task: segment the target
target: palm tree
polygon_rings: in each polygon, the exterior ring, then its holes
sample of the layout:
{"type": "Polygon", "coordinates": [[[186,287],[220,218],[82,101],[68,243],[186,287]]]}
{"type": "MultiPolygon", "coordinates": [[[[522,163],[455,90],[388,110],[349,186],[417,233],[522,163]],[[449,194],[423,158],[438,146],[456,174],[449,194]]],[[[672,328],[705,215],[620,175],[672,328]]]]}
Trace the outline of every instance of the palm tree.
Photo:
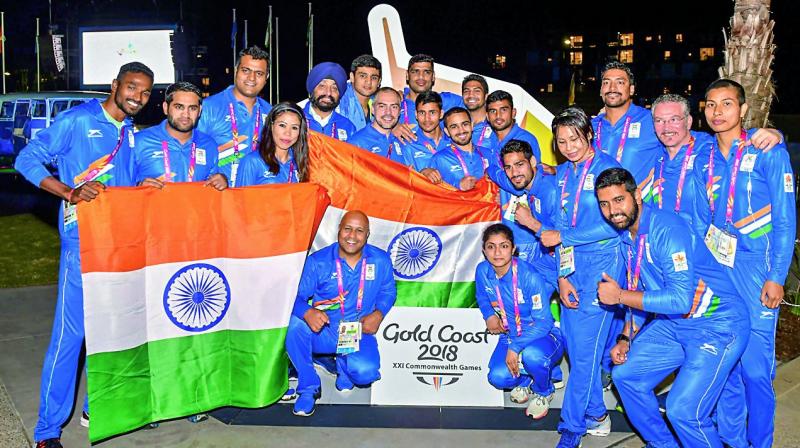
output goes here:
{"type": "Polygon", "coordinates": [[[725,39],[724,64],[719,70],[719,76],[737,81],[745,88],[749,110],[744,123],[745,128],[760,127],[767,127],[770,108],[774,91],[771,68],[776,47],[773,42],[774,37],[773,33],[774,21],[770,19],[770,0],[734,0],[734,13],[731,19],[730,39],[723,29],[725,39]]]}

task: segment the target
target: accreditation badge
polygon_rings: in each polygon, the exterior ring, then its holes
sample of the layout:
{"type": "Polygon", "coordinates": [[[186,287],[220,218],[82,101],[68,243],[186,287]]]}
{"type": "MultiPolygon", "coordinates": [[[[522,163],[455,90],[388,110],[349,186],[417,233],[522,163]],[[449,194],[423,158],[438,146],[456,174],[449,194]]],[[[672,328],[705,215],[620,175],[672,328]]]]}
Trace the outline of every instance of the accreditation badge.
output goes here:
{"type": "Polygon", "coordinates": [[[757,154],[745,154],[742,159],[740,167],[740,172],[752,172],[754,168],[757,157],[757,154]]]}
{"type": "Polygon", "coordinates": [[[375,264],[367,264],[366,267],[365,276],[365,280],[375,280],[375,264]]]}
{"type": "Polygon", "coordinates": [[[589,173],[586,177],[583,186],[583,190],[593,191],[594,189],[594,174],[589,173]]]}
{"type": "Polygon", "coordinates": [[[513,196],[509,201],[506,209],[504,213],[503,219],[511,222],[515,222],[515,215],[518,205],[519,207],[521,202],[520,197],[513,196]]]}
{"type": "Polygon", "coordinates": [[[639,138],[640,136],[641,125],[640,121],[635,123],[631,123],[628,134],[628,138],[639,138]]]}
{"type": "Polygon", "coordinates": [[[731,233],[723,230],[711,224],[704,239],[706,245],[716,260],[721,264],[732,268],[734,266],[737,243],[737,237],[731,233]]]}
{"type": "Polygon", "coordinates": [[[563,245],[559,247],[560,262],[559,263],[559,277],[565,277],[575,272],[574,246],[570,246],[564,247],[563,245]]]}
{"type": "Polygon", "coordinates": [[[238,169],[238,161],[237,161],[231,164],[231,176],[229,180],[229,187],[231,187],[232,188],[236,186],[236,180],[238,169]]]}
{"type": "Polygon", "coordinates": [[[358,352],[360,348],[360,341],[362,334],[362,326],[361,322],[347,322],[341,321],[339,327],[336,354],[340,354],[344,355],[352,353],[358,352]]]}
{"type": "Polygon", "coordinates": [[[62,201],[63,213],[63,225],[65,230],[70,226],[77,222],[77,205],[71,203],[67,201],[62,201]]]}
{"type": "Polygon", "coordinates": [[[195,152],[196,159],[196,163],[199,165],[206,165],[206,152],[204,149],[200,148],[196,148],[196,154],[195,152]]]}

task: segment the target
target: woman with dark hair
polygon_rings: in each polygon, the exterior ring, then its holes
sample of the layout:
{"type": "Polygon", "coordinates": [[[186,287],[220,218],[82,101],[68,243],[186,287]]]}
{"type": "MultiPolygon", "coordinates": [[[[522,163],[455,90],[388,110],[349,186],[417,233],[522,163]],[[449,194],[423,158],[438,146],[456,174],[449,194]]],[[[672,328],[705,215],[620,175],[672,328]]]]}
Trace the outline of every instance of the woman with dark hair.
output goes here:
{"type": "Polygon", "coordinates": [[[548,287],[545,280],[532,265],[513,256],[515,248],[513,234],[510,228],[503,224],[493,224],[483,231],[483,252],[486,260],[476,267],[476,299],[490,333],[500,335],[497,345],[490,359],[488,377],[490,384],[499,389],[512,389],[510,399],[517,403],[529,402],[525,414],[537,420],[546,416],[555,390],[550,380],[552,367],[559,363],[563,355],[563,346],[559,330],[555,325],[549,305],[548,287]]]}
{"type": "Polygon", "coordinates": [[[603,272],[619,281],[625,265],[619,254],[620,239],[617,231],[608,224],[601,213],[594,191],[595,178],[606,169],[620,166],[615,160],[601,151],[595,151],[591,143],[594,137],[590,120],[584,111],[577,107],[568,107],[555,116],[552,125],[554,147],[568,160],[557,167],[556,180],[560,193],[560,211],[553,216],[555,227],[541,232],[541,244],[556,249],[559,294],[562,302],[561,328],[571,362],[559,427],[561,438],[558,447],[578,447],[583,434],[606,436],[612,426],[603,401],[600,366],[615,310],[599,303],[596,286],[603,278],[603,272]]]}
{"type": "Polygon", "coordinates": [[[242,159],[239,169],[237,184],[242,187],[252,185],[303,182],[308,180],[308,171],[307,164],[308,158],[307,129],[306,120],[302,111],[295,103],[283,102],[274,106],[268,116],[261,135],[258,151],[250,153],[242,159]]]}

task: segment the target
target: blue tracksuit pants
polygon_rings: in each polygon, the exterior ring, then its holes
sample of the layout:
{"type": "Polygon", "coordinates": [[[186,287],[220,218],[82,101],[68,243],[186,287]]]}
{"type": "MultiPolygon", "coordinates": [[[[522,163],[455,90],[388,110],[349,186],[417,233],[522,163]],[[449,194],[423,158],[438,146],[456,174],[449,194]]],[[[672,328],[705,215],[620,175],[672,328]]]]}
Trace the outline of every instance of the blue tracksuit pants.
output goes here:
{"type": "Polygon", "coordinates": [[[738,361],[747,344],[749,323],[742,306],[738,312],[706,318],[679,320],[656,319],[644,327],[634,340],[627,362],[614,368],[613,379],[622,400],[627,416],[649,446],[660,447],[677,447],[678,444],[659,411],[654,389],[667,376],[675,370],[680,369],[667,398],[667,417],[681,444],[686,447],[723,447],[722,442],[711,416],[730,372],[738,361]]]}
{"type": "Polygon", "coordinates": [[[509,345],[509,335],[501,335],[489,362],[488,382],[498,389],[510,389],[520,386],[530,386],[533,392],[546,397],[555,391],[550,379],[552,368],[558,365],[563,355],[563,346],[558,329],[554,328],[551,332],[541,337],[531,339],[525,346],[521,352],[523,366],[527,374],[521,374],[516,378],[512,376],[505,361],[509,345]]]}
{"type": "MultiPolygon", "coordinates": [[[[80,265],[79,247],[77,243],[62,243],[59,270],[58,294],[51,338],[46,353],[42,370],[40,395],[39,416],[34,432],[35,441],[61,437],[61,427],[71,415],[74,399],[79,360],[84,340],[83,295],[80,265]]],[[[88,400],[84,400],[84,411],[88,411],[88,400]]]]}
{"type": "Polygon", "coordinates": [[[561,414],[561,421],[558,428],[560,432],[565,430],[583,435],[586,431],[586,417],[599,418],[606,414],[600,372],[600,367],[614,312],[600,304],[597,298],[597,284],[602,278],[602,273],[606,272],[613,278],[621,278],[624,265],[616,249],[608,252],[580,254],[576,256],[576,271],[568,278],[578,292],[580,305],[576,310],[561,306],[561,327],[569,358],[570,374],[566,387],[561,414]]]}
{"type": "MultiPolygon", "coordinates": [[[[319,354],[335,355],[338,336],[338,322],[331,320],[330,324],[323,327],[319,333],[314,333],[303,319],[291,316],[286,338],[286,347],[289,358],[297,370],[298,378],[297,392],[301,394],[310,393],[321,390],[321,381],[313,366],[312,355],[319,354]]],[[[367,386],[380,378],[379,368],[380,362],[377,341],[374,335],[364,334],[360,342],[360,350],[354,353],[336,356],[338,374],[347,376],[352,383],[360,387],[367,386]]]]}
{"type": "Polygon", "coordinates": [[[734,285],[741,295],[749,313],[751,328],[749,342],[741,357],[741,361],[732,372],[717,409],[717,420],[721,437],[729,445],[735,448],[744,447],[767,448],[773,445],[774,417],[776,406],[776,399],[772,383],[775,377],[775,336],[780,308],[772,309],[763,306],[760,300],[761,290],[767,277],[766,267],[763,255],[749,260],[738,253],[732,277],[734,285]]]}

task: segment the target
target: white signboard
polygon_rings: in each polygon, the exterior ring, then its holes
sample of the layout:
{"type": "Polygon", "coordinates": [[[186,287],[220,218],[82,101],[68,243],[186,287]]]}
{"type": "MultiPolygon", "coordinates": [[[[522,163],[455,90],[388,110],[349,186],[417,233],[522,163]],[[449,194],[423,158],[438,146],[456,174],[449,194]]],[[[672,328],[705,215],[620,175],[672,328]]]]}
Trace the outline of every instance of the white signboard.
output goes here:
{"type": "Polygon", "coordinates": [[[82,55],[82,75],[81,79],[83,85],[109,85],[117,76],[120,66],[126,63],[134,61],[142,62],[154,72],[155,78],[155,84],[170,84],[175,82],[175,68],[172,57],[171,40],[174,29],[154,29],[150,30],[101,31],[83,31],[81,35],[82,55]]]}
{"type": "Polygon", "coordinates": [[[497,343],[497,336],[489,334],[479,309],[394,307],[383,322],[377,335],[381,361],[381,379],[372,385],[371,404],[378,405],[455,406],[503,407],[503,392],[490,385],[487,379],[489,358],[497,343]]]}

